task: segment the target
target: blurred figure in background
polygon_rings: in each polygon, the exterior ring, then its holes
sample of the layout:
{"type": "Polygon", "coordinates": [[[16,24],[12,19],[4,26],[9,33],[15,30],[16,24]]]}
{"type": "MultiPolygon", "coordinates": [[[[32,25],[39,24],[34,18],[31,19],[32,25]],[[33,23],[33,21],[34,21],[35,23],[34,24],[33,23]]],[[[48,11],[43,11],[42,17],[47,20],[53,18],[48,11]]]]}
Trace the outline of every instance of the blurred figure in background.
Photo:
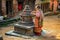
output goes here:
{"type": "Polygon", "coordinates": [[[58,0],[50,0],[50,10],[53,10],[54,13],[56,13],[57,7],[58,7],[58,0]],[[53,8],[53,9],[52,8],[53,8]]]}

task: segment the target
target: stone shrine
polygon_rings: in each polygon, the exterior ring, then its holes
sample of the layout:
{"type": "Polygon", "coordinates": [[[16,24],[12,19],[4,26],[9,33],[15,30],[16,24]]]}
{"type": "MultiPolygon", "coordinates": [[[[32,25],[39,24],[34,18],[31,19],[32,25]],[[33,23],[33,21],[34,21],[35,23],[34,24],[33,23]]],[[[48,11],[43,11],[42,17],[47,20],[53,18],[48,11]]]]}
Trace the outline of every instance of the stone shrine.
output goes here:
{"type": "Polygon", "coordinates": [[[28,35],[33,35],[33,29],[34,25],[32,21],[32,17],[31,12],[32,11],[29,6],[30,5],[25,5],[25,7],[20,15],[20,20],[21,18],[20,22],[19,22],[16,24],[14,24],[14,32],[16,33],[28,35]]]}

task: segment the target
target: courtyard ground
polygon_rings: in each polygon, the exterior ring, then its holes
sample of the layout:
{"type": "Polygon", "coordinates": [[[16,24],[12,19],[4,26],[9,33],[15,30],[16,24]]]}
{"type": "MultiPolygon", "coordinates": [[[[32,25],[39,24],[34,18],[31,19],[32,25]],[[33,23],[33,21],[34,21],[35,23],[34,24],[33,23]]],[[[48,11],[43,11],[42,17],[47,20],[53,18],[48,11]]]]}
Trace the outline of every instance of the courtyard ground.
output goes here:
{"type": "Polygon", "coordinates": [[[0,35],[2,35],[4,40],[60,40],[60,18],[59,18],[56,16],[46,16],[45,18],[44,16],[43,28],[45,30],[51,33],[51,34],[48,35],[44,37],[43,36],[35,38],[29,39],[27,39],[20,37],[9,36],[5,35],[6,32],[14,29],[14,27],[13,26],[1,27],[0,30],[0,35]],[[49,38],[49,36],[50,36],[50,37],[49,38]]]}

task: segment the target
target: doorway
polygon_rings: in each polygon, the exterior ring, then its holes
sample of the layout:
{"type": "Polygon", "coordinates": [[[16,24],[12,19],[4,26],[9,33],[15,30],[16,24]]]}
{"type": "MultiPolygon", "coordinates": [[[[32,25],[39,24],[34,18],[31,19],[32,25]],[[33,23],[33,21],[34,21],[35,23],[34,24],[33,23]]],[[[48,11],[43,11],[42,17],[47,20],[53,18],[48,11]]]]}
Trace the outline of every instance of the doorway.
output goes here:
{"type": "Polygon", "coordinates": [[[12,17],[13,9],[12,11],[13,5],[13,1],[11,0],[6,0],[6,13],[8,17],[12,17]]]}
{"type": "Polygon", "coordinates": [[[18,11],[21,11],[23,8],[24,0],[18,0],[18,11]]]}

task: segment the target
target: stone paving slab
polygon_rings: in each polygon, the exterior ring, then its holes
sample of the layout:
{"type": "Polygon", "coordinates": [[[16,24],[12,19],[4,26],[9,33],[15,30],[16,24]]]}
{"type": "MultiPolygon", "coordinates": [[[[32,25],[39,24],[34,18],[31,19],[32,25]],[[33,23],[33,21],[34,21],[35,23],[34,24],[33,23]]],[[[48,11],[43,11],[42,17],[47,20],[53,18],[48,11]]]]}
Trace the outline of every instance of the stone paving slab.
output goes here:
{"type": "MultiPolygon", "coordinates": [[[[24,38],[29,39],[33,38],[36,39],[40,37],[40,38],[45,37],[46,37],[52,32],[49,33],[45,30],[42,31],[40,36],[32,35],[27,35],[23,34],[25,35],[16,33],[15,34],[14,30],[12,30],[7,32],[4,34],[11,36],[21,37],[24,38]]],[[[51,36],[51,35],[50,34],[50,36],[51,36]]]]}
{"type": "Polygon", "coordinates": [[[29,26],[26,26],[29,24],[26,25],[16,24],[13,26],[23,28],[30,29],[34,27],[33,25],[29,26]]]}
{"type": "Polygon", "coordinates": [[[11,31],[4,33],[7,35],[19,37],[28,38],[28,39],[32,38],[32,36],[22,35],[23,34],[14,33],[14,30],[11,30],[11,31]]]}

